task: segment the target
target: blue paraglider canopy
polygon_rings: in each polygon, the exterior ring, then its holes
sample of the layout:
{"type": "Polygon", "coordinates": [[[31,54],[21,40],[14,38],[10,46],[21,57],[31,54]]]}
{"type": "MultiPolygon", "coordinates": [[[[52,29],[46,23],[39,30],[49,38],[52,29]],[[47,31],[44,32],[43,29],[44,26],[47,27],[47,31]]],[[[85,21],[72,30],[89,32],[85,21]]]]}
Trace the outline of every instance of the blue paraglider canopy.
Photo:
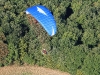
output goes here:
{"type": "Polygon", "coordinates": [[[53,15],[51,13],[45,6],[39,5],[35,5],[37,6],[34,6],[27,8],[25,12],[27,13],[25,14],[31,14],[31,16],[33,16],[42,26],[50,36],[51,36],[55,35],[57,31],[56,22],[53,15]]]}

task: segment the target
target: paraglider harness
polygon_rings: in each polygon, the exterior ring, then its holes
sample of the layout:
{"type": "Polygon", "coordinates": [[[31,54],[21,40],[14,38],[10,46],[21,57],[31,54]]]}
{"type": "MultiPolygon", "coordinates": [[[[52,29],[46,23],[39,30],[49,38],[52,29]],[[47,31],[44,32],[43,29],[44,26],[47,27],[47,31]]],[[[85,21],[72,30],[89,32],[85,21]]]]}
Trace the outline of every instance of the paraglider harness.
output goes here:
{"type": "Polygon", "coordinates": [[[46,49],[44,49],[40,52],[42,52],[42,54],[47,54],[47,53],[46,49]]]}

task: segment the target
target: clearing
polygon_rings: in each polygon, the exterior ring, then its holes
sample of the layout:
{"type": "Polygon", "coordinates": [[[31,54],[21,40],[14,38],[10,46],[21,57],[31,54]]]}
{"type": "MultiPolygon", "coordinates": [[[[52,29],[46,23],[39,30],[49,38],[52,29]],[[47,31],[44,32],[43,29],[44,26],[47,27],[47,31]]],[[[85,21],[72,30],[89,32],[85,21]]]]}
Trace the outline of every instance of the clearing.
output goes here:
{"type": "Polygon", "coordinates": [[[7,66],[3,67],[0,67],[0,75],[71,75],[69,73],[58,71],[60,70],[54,70],[47,68],[35,66],[7,66]]]}

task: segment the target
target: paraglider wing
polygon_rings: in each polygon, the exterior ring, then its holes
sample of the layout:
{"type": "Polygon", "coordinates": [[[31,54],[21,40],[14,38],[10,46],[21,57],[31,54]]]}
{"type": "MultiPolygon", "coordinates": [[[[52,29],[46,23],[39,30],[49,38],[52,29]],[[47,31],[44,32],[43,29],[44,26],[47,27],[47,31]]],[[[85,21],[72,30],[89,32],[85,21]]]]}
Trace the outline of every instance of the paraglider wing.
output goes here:
{"type": "Polygon", "coordinates": [[[42,26],[50,36],[51,36],[55,35],[57,30],[56,25],[55,19],[54,18],[50,11],[44,6],[40,5],[35,5],[37,6],[33,6],[28,8],[27,7],[26,14],[31,14],[42,26]]]}

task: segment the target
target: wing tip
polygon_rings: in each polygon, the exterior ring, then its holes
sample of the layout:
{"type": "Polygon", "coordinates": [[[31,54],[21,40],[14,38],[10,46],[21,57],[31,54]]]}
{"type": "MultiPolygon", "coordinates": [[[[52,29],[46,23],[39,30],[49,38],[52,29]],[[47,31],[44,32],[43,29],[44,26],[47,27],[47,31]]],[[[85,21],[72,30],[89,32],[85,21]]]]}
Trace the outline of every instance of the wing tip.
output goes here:
{"type": "Polygon", "coordinates": [[[31,14],[27,11],[25,11],[26,14],[31,14]]]}

